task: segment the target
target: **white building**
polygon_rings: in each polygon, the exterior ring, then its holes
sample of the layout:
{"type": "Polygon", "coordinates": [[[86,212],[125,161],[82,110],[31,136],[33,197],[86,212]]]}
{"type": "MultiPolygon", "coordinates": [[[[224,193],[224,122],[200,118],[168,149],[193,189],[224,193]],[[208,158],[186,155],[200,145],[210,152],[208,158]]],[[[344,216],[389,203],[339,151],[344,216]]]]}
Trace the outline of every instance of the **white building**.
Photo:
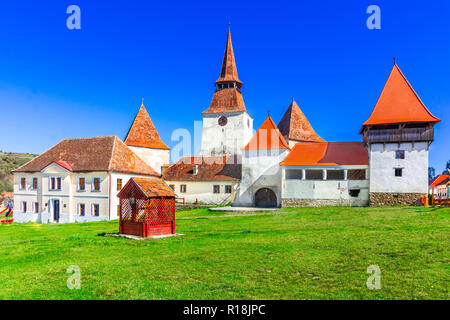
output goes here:
{"type": "Polygon", "coordinates": [[[143,104],[142,104],[130,128],[124,141],[124,143],[142,159],[159,173],[161,173],[161,167],[169,164],[170,158],[170,149],[161,139],[152,121],[143,104]]]}
{"type": "Polygon", "coordinates": [[[394,66],[375,106],[368,120],[364,123],[360,132],[363,136],[363,140],[368,149],[369,157],[369,182],[370,206],[399,205],[420,205],[422,198],[428,195],[428,156],[429,148],[434,138],[434,125],[441,120],[432,115],[422,102],[396,64],[394,66]]]}
{"type": "Polygon", "coordinates": [[[282,171],[279,163],[286,157],[290,150],[289,146],[277,128],[270,116],[267,118],[244,149],[242,157],[242,179],[239,186],[238,195],[234,205],[240,206],[281,207],[282,181],[282,171]]]}
{"type": "Polygon", "coordinates": [[[117,137],[101,137],[63,140],[36,158],[14,171],[14,222],[61,223],[109,220],[118,219],[119,205],[117,194],[131,177],[153,177],[158,180],[160,175],[137,156],[117,137]]]}
{"type": "Polygon", "coordinates": [[[188,157],[184,157],[178,160],[175,164],[170,166],[163,171],[163,179],[172,189],[176,194],[178,198],[183,198],[186,203],[194,203],[224,205],[229,204],[235,200],[237,187],[241,179],[241,161],[240,156],[215,156],[206,157],[202,156],[188,157]]]}

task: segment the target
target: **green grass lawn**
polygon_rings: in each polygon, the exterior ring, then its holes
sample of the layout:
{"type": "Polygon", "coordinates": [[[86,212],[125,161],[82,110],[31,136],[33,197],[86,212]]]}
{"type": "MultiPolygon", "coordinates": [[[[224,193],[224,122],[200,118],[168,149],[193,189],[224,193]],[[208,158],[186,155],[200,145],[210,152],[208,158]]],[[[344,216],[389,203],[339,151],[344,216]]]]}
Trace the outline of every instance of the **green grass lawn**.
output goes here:
{"type": "Polygon", "coordinates": [[[108,222],[60,225],[17,224],[0,226],[0,299],[449,299],[450,272],[449,261],[450,208],[302,208],[281,210],[276,213],[259,213],[228,217],[223,213],[211,213],[204,209],[177,212],[177,231],[185,236],[154,240],[137,241],[98,235],[118,231],[118,222],[108,222]],[[69,290],[65,284],[69,275],[65,272],[70,265],[80,266],[82,286],[80,290],[69,290]],[[381,290],[369,290],[366,286],[369,265],[378,265],[381,269],[381,290]]]}

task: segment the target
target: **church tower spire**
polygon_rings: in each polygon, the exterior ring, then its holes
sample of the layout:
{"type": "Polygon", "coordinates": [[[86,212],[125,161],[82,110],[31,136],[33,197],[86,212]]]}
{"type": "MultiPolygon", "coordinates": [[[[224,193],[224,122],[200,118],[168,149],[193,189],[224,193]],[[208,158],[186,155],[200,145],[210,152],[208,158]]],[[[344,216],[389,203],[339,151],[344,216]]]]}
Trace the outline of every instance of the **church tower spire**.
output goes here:
{"type": "Polygon", "coordinates": [[[215,84],[216,88],[210,105],[206,110],[202,112],[203,118],[202,140],[201,155],[217,155],[240,154],[242,148],[246,145],[253,135],[253,118],[247,113],[241,91],[242,83],[238,76],[230,30],[229,28],[227,38],[220,75],[215,84]]]}
{"type": "Polygon", "coordinates": [[[227,40],[223,60],[221,69],[220,76],[215,83],[217,89],[234,88],[240,89],[242,87],[243,83],[239,80],[237,70],[234,54],[231,37],[231,32],[229,27],[228,31],[227,40]]]}

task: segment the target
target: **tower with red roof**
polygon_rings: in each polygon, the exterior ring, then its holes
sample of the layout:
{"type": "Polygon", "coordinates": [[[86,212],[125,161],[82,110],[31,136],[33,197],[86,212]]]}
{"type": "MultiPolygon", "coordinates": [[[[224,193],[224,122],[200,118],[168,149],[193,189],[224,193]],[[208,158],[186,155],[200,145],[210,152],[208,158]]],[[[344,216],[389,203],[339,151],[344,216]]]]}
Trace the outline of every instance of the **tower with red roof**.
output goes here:
{"type": "Polygon", "coordinates": [[[170,149],[161,139],[143,103],[142,104],[130,128],[124,141],[126,145],[157,172],[161,174],[161,167],[165,165],[169,164],[170,153],[170,149]]]}
{"type": "Polygon", "coordinates": [[[411,205],[420,204],[421,198],[428,194],[428,154],[429,148],[434,138],[434,125],[440,121],[428,110],[401,71],[395,62],[392,70],[376,104],[368,120],[364,122],[360,131],[369,154],[369,175],[370,179],[369,194],[371,206],[398,205],[411,205]]]}
{"type": "Polygon", "coordinates": [[[216,89],[213,96],[211,104],[203,113],[202,143],[201,150],[201,155],[205,156],[214,155],[220,155],[241,154],[241,148],[245,146],[252,136],[253,130],[253,118],[247,113],[241,91],[242,83],[238,77],[237,70],[231,38],[231,33],[229,29],[228,32],[226,46],[220,75],[215,84],[216,89]]]}

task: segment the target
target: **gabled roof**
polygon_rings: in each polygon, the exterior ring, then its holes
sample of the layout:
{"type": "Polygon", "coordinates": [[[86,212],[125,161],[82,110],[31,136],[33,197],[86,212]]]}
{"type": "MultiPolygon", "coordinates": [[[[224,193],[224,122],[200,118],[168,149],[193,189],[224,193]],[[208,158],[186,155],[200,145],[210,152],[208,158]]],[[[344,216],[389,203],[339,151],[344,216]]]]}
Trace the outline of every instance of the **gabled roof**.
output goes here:
{"type": "Polygon", "coordinates": [[[449,185],[450,183],[450,178],[448,178],[438,184],[438,186],[440,186],[449,185]]]}
{"type": "Polygon", "coordinates": [[[221,70],[220,77],[217,79],[216,84],[223,82],[237,82],[240,87],[243,83],[239,80],[237,70],[233,49],[231,38],[231,34],[230,29],[228,30],[227,41],[221,70]]]}
{"type": "Polygon", "coordinates": [[[202,156],[194,156],[184,157],[180,159],[174,164],[168,167],[163,174],[163,179],[166,181],[237,181],[241,180],[241,157],[235,155],[233,156],[210,156],[206,157],[202,156]],[[194,167],[197,166],[197,174],[194,174],[194,167]]]}
{"type": "Polygon", "coordinates": [[[441,120],[432,115],[430,111],[425,106],[397,65],[398,64],[394,64],[387,81],[373,110],[368,120],[362,126],[385,124],[408,123],[428,123],[426,122],[436,123],[441,120]]]}
{"type": "Polygon", "coordinates": [[[175,197],[175,193],[173,191],[165,182],[160,179],[143,178],[133,177],[132,179],[148,198],[155,197],[175,197]]]}
{"type": "Polygon", "coordinates": [[[435,187],[441,183],[442,182],[449,178],[450,178],[450,175],[442,174],[440,175],[439,175],[435,178],[432,181],[429,186],[431,188],[435,187]]]}
{"type": "Polygon", "coordinates": [[[226,113],[241,112],[246,111],[244,101],[241,93],[238,89],[234,88],[224,89],[215,91],[209,108],[202,113],[205,114],[226,113]]]}
{"type": "Polygon", "coordinates": [[[165,149],[170,150],[167,145],[163,143],[147,111],[143,104],[142,104],[128,132],[125,140],[125,144],[129,146],[141,147],[159,149],[165,149]]]}
{"type": "Polygon", "coordinates": [[[110,172],[125,173],[154,176],[160,176],[157,172],[142,160],[117,137],[113,136],[107,137],[82,138],[70,139],[65,139],[45,152],[12,172],[39,172],[50,164],[54,162],[60,165],[63,164],[71,168],[73,173],[74,172],[106,171],[110,172]]]}
{"type": "Polygon", "coordinates": [[[322,143],[297,143],[292,150],[281,163],[281,166],[326,166],[349,165],[368,165],[368,153],[362,142],[324,142],[322,143]]]}
{"type": "Polygon", "coordinates": [[[68,162],[64,161],[54,161],[51,163],[54,163],[65,169],[69,171],[73,171],[72,167],[71,166],[68,162]]]}
{"type": "Polygon", "coordinates": [[[290,149],[288,144],[269,115],[257,131],[250,141],[244,148],[244,150],[258,150],[281,149],[290,149]]]}
{"type": "Polygon", "coordinates": [[[324,142],[324,140],[319,136],[316,133],[303,113],[297,104],[294,99],[293,99],[287,110],[278,124],[278,128],[285,139],[293,140],[301,142],[324,142]]]}

